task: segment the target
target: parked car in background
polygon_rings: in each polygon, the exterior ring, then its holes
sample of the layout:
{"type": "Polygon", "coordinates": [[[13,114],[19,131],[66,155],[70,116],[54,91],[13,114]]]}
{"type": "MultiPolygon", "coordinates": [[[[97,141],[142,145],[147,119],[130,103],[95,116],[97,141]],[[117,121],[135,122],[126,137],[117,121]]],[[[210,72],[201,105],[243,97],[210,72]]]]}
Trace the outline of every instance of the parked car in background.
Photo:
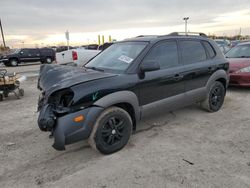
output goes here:
{"type": "Polygon", "coordinates": [[[42,49],[34,48],[24,48],[20,49],[14,49],[12,50],[8,53],[3,56],[1,60],[5,65],[6,66],[17,66],[22,63],[32,62],[36,62],[40,61],[42,63],[52,63],[55,59],[55,53],[53,49],[49,48],[40,48],[42,49]]]}
{"type": "Polygon", "coordinates": [[[233,48],[225,54],[226,58],[229,60],[230,64],[229,72],[230,76],[230,80],[229,85],[234,86],[250,87],[250,42],[246,42],[248,43],[243,43],[239,44],[233,48]]]}
{"type": "Polygon", "coordinates": [[[235,41],[231,41],[231,43],[230,47],[233,48],[234,47],[240,43],[242,42],[239,40],[233,40],[235,41]]]}
{"type": "Polygon", "coordinates": [[[56,63],[59,64],[64,65],[81,66],[85,65],[88,61],[94,57],[102,51],[106,49],[112,45],[114,43],[105,43],[102,45],[98,46],[98,48],[99,49],[95,50],[96,45],[90,45],[81,47],[76,49],[64,51],[59,53],[56,53],[56,63]]]}
{"type": "Polygon", "coordinates": [[[203,108],[210,112],[215,112],[221,109],[226,93],[228,82],[228,62],[214,41],[210,40],[203,33],[198,36],[193,36],[181,35],[177,32],[172,34],[163,36],[138,37],[115,43],[90,61],[83,67],[76,67],[53,65],[41,65],[38,87],[41,91],[38,106],[39,113],[38,124],[39,128],[43,131],[48,131],[52,133],[54,137],[54,142],[53,147],[58,150],[65,150],[65,145],[88,139],[91,146],[95,149],[104,154],[110,154],[120,150],[127,144],[133,130],[135,131],[140,120],[163,111],[166,112],[182,107],[197,103],[201,103],[203,108]]]}
{"type": "Polygon", "coordinates": [[[57,52],[61,52],[65,51],[69,49],[73,49],[75,48],[71,46],[67,47],[69,46],[59,46],[55,48],[52,48],[57,52]]]}
{"type": "Polygon", "coordinates": [[[88,44],[90,45],[85,45],[81,46],[82,48],[90,50],[97,50],[98,49],[98,45],[96,44],[88,44]]]}
{"type": "Polygon", "coordinates": [[[225,45],[230,46],[231,42],[229,40],[223,39],[215,39],[214,41],[219,45],[225,45]]]}
{"type": "Polygon", "coordinates": [[[99,46],[98,49],[99,50],[103,51],[104,50],[108,48],[109,47],[115,43],[111,42],[108,42],[110,43],[105,43],[99,46]]]}
{"type": "Polygon", "coordinates": [[[56,63],[58,64],[65,65],[78,66],[82,66],[84,65],[91,59],[101,52],[102,51],[96,50],[90,50],[83,48],[76,48],[78,49],[74,49],[65,51],[58,53],[56,53],[56,63]]]}
{"type": "Polygon", "coordinates": [[[224,54],[230,50],[231,49],[228,45],[222,44],[218,44],[218,45],[220,49],[223,53],[224,54]]]}

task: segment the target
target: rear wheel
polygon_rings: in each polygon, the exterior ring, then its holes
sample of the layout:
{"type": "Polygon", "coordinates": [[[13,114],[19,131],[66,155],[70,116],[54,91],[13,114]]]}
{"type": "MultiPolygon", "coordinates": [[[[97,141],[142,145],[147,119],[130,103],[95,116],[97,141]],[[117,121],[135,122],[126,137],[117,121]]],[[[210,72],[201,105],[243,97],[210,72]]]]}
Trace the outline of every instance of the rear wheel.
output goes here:
{"type": "Polygon", "coordinates": [[[124,110],[120,108],[116,107],[111,107],[100,113],[102,114],[98,117],[94,126],[91,134],[89,138],[89,142],[92,147],[93,148],[104,154],[110,154],[120,150],[121,149],[126,145],[131,135],[132,131],[132,121],[130,115],[124,110]]]}
{"type": "Polygon", "coordinates": [[[201,103],[201,106],[205,109],[210,112],[215,112],[219,110],[222,106],[224,102],[225,93],[226,91],[224,86],[221,82],[217,81],[210,87],[210,88],[209,92],[207,96],[206,100],[201,103]]]}
{"type": "Polygon", "coordinates": [[[52,58],[49,57],[48,56],[45,60],[46,63],[51,64],[52,62],[52,58]]]}

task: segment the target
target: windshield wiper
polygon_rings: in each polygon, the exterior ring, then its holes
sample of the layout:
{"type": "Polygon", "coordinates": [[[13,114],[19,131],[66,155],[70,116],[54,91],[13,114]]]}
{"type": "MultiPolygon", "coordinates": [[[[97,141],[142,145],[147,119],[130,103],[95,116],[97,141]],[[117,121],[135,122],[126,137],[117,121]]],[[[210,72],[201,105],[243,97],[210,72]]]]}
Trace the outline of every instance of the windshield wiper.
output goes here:
{"type": "Polygon", "coordinates": [[[85,67],[85,68],[94,70],[99,71],[105,72],[103,71],[105,70],[95,67],[85,67]]]}

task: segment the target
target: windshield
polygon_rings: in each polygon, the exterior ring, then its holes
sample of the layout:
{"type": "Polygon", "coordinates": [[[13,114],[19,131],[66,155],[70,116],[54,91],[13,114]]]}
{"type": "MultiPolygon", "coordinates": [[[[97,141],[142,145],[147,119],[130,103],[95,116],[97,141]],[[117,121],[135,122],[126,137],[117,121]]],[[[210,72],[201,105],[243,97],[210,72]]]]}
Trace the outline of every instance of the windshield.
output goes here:
{"type": "Polygon", "coordinates": [[[122,42],[120,43],[116,43],[111,46],[101,53],[87,64],[85,66],[86,68],[90,68],[98,70],[109,70],[119,72],[121,73],[125,71],[129,66],[145,47],[147,44],[147,42],[122,42]]]}
{"type": "Polygon", "coordinates": [[[237,46],[233,48],[228,52],[224,55],[228,58],[250,58],[250,45],[241,45],[237,46]]]}
{"type": "Polygon", "coordinates": [[[8,52],[11,54],[14,54],[19,53],[20,49],[12,49],[8,52]]]}

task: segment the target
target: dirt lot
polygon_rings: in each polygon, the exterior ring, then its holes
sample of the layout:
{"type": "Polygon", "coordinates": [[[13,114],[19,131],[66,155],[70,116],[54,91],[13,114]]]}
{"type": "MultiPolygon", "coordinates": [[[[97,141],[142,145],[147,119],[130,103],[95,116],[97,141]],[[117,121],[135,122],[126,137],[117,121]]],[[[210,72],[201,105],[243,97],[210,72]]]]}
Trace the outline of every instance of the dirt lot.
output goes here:
{"type": "Polygon", "coordinates": [[[115,187],[192,187],[224,187],[229,188],[242,187],[250,187],[250,89],[229,89],[223,109],[216,113],[207,113],[194,106],[149,119],[141,123],[139,130],[133,136],[126,148],[119,152],[112,155],[104,156],[94,151],[84,142],[68,146],[66,151],[62,152],[56,151],[51,147],[52,140],[48,138],[48,134],[40,131],[36,123],[37,119],[36,104],[39,93],[36,89],[36,79],[32,78],[22,85],[26,93],[24,99],[18,100],[12,97],[0,103],[0,187],[86,187],[98,187],[102,188],[115,187]]]}

